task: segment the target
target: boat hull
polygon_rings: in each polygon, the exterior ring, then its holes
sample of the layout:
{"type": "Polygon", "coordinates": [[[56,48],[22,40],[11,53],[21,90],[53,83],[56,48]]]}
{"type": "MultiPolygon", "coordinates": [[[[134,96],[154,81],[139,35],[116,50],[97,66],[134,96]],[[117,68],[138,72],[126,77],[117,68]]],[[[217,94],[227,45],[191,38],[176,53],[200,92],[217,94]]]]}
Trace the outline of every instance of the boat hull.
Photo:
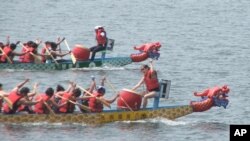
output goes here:
{"type": "Polygon", "coordinates": [[[155,109],[148,109],[137,111],[107,111],[100,113],[84,113],[64,114],[48,115],[44,114],[40,115],[36,114],[25,114],[7,115],[3,115],[5,114],[0,115],[0,123],[31,123],[38,122],[59,123],[75,123],[96,124],[100,124],[113,122],[118,121],[132,121],[145,119],[152,118],[161,117],[173,120],[174,119],[187,115],[193,112],[192,108],[188,105],[183,105],[185,106],[170,106],[162,107],[155,109]]]}
{"type": "Polygon", "coordinates": [[[27,63],[21,63],[15,62],[14,64],[4,63],[0,63],[0,69],[5,69],[24,70],[64,70],[74,68],[81,68],[96,67],[100,67],[104,65],[119,67],[120,66],[124,66],[129,64],[133,62],[132,61],[130,57],[115,57],[111,58],[107,58],[103,59],[99,58],[93,61],[94,62],[88,61],[80,61],[75,64],[73,64],[71,60],[66,60],[59,63],[58,65],[54,63],[46,64],[47,63],[43,64],[27,63]]]}

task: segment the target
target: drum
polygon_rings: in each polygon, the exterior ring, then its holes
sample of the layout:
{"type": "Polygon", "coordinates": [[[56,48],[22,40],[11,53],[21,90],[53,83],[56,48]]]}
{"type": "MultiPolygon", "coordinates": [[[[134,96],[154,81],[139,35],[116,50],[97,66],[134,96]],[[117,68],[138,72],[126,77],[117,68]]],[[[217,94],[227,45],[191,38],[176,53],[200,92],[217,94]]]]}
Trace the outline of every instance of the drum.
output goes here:
{"type": "Polygon", "coordinates": [[[135,111],[140,109],[142,98],[140,94],[134,91],[127,89],[122,89],[119,94],[120,96],[117,101],[117,105],[118,109],[122,109],[131,110],[135,111]]]}
{"type": "Polygon", "coordinates": [[[72,52],[76,58],[77,61],[84,61],[88,60],[90,55],[90,51],[89,48],[87,48],[79,44],[76,44],[73,49],[72,52]]]}

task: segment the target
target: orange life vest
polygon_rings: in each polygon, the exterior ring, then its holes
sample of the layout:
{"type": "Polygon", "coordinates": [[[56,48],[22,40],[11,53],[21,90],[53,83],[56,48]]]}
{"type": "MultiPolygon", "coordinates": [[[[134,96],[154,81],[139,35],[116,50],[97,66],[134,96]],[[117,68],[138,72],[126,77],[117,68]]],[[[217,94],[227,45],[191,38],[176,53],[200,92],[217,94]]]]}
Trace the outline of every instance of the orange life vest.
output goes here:
{"type": "Polygon", "coordinates": [[[7,56],[10,57],[12,50],[9,46],[5,46],[7,47],[4,47],[3,52],[4,50],[4,53],[1,58],[1,62],[6,62],[7,60],[7,56]]]}
{"type": "Polygon", "coordinates": [[[60,102],[61,104],[66,102],[68,103],[59,108],[59,112],[62,113],[73,113],[74,111],[75,105],[66,101],[70,100],[70,98],[72,95],[68,93],[64,93],[62,97],[63,97],[60,102]]]}
{"type": "Polygon", "coordinates": [[[96,38],[98,45],[102,45],[106,44],[107,40],[106,33],[104,29],[98,29],[96,32],[96,38]],[[101,36],[102,31],[105,35],[103,36],[101,36]]]}
{"type": "MultiPolygon", "coordinates": [[[[33,63],[35,59],[34,60],[34,56],[30,53],[26,53],[23,57],[23,61],[21,62],[26,63],[33,63]]],[[[34,48],[30,47],[26,48],[29,49],[27,50],[34,53],[36,50],[34,48]]]]}
{"type": "Polygon", "coordinates": [[[99,102],[96,98],[97,97],[99,97],[103,95],[97,92],[94,92],[93,95],[96,96],[89,99],[89,104],[88,102],[89,106],[89,107],[91,111],[92,112],[102,112],[103,110],[103,104],[99,102]]]}
{"type": "Polygon", "coordinates": [[[8,99],[12,102],[13,106],[13,109],[10,109],[7,103],[4,103],[3,106],[3,112],[7,114],[14,114],[17,110],[19,106],[18,104],[17,106],[17,102],[24,96],[19,95],[17,91],[13,91],[8,95],[8,99]]]}
{"type": "Polygon", "coordinates": [[[159,84],[157,76],[155,77],[157,78],[152,78],[153,73],[157,73],[154,71],[149,70],[148,72],[147,70],[147,74],[146,72],[144,76],[144,81],[146,85],[147,90],[150,91],[154,90],[155,89],[159,88],[160,85],[159,84]]]}
{"type": "Polygon", "coordinates": [[[39,100],[42,98],[42,100],[38,103],[34,105],[34,110],[33,111],[38,114],[44,114],[45,112],[44,106],[43,106],[45,101],[46,102],[51,98],[45,94],[42,94],[38,96],[34,99],[38,101],[39,100]]]}

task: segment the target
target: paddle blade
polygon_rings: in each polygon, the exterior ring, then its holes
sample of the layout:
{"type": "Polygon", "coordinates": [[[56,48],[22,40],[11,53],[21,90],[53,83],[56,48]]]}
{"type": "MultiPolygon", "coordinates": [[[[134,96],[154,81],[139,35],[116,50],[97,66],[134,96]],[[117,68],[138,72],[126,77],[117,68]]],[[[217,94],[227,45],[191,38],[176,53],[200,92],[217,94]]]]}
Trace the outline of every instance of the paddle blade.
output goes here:
{"type": "Polygon", "coordinates": [[[34,55],[34,62],[37,64],[42,64],[43,63],[41,57],[36,55],[34,55]]]}
{"type": "Polygon", "coordinates": [[[48,104],[48,103],[44,101],[44,104],[49,111],[50,114],[55,115],[55,113],[54,112],[48,104]]]}
{"type": "Polygon", "coordinates": [[[76,58],[73,53],[71,53],[71,57],[73,64],[75,64],[77,60],[76,59],[76,58]]]}
{"type": "Polygon", "coordinates": [[[90,108],[84,105],[78,104],[76,105],[80,106],[80,108],[89,112],[90,112],[90,108]]]}

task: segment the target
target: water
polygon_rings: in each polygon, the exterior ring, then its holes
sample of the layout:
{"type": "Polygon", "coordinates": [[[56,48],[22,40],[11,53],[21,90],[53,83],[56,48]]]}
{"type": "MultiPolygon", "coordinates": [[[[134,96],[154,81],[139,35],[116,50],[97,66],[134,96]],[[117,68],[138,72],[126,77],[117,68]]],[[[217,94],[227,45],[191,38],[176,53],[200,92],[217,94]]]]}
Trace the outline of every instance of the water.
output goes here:
{"type": "MultiPolygon", "coordinates": [[[[57,36],[66,37],[71,47],[76,43],[80,43],[88,47],[95,45],[94,32],[95,25],[104,25],[110,38],[115,38],[115,51],[109,56],[125,56],[134,52],[132,47],[145,42],[158,41],[162,42],[161,56],[160,60],[156,62],[155,67],[158,71],[161,78],[172,80],[170,100],[162,101],[161,105],[176,104],[188,104],[190,100],[195,100],[193,92],[217,85],[228,84],[231,89],[230,94],[230,103],[227,109],[215,108],[203,113],[195,113],[172,121],[164,119],[152,119],[133,122],[118,122],[95,126],[73,124],[73,125],[39,123],[15,125],[11,124],[0,124],[1,140],[21,141],[59,140],[63,141],[72,140],[117,140],[121,141],[132,140],[168,140],[175,141],[194,140],[223,141],[229,140],[229,124],[249,124],[249,98],[248,94],[249,88],[249,76],[250,67],[249,63],[250,11],[250,2],[246,0],[206,0],[202,1],[196,0],[184,0],[180,1],[168,0],[153,1],[125,0],[114,1],[108,0],[75,0],[71,1],[63,0],[52,0],[36,1],[26,0],[18,1],[1,1],[0,10],[0,40],[5,41],[6,35],[10,35],[12,42],[19,40],[26,41],[40,38],[44,40],[55,40],[57,36]]],[[[29,85],[40,81],[39,91],[43,91],[47,86],[54,86],[60,83],[67,87],[67,80],[73,80],[84,86],[88,86],[90,81],[89,75],[94,75],[98,78],[106,74],[117,89],[133,87],[140,80],[139,63],[130,65],[120,68],[107,68],[91,70],[87,69],[81,70],[37,72],[31,71],[17,71],[9,70],[0,72],[0,82],[4,84],[4,89],[9,90],[16,84],[26,78],[32,79],[29,85]]],[[[107,97],[113,97],[112,90],[108,89],[107,97]]],[[[115,109],[115,103],[111,106],[115,109]]]]}

